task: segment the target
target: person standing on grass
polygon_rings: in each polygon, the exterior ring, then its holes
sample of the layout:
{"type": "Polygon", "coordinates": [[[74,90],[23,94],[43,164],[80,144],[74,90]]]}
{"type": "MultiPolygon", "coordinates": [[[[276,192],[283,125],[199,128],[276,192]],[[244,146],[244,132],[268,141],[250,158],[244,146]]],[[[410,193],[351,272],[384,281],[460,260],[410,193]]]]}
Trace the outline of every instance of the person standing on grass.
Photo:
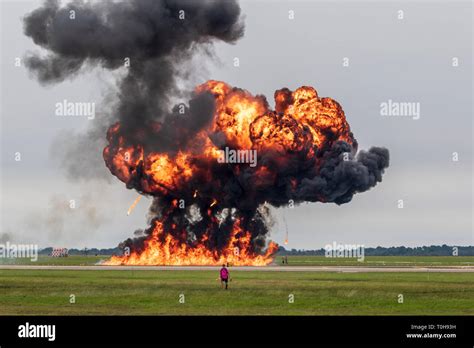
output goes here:
{"type": "Polygon", "coordinates": [[[221,269],[220,270],[220,276],[222,288],[224,288],[224,284],[226,291],[228,288],[228,283],[230,274],[229,273],[228,269],[227,269],[225,264],[223,264],[221,269]]]}

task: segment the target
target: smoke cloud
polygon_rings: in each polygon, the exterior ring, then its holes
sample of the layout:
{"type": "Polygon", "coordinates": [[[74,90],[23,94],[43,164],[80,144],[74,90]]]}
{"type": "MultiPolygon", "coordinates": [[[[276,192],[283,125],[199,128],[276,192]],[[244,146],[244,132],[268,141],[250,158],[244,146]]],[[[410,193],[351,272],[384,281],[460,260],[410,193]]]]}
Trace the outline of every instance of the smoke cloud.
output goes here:
{"type": "MultiPolygon", "coordinates": [[[[170,105],[185,94],[180,87],[180,81],[196,71],[185,66],[196,52],[208,51],[214,41],[233,43],[244,35],[239,5],[235,1],[140,0],[129,2],[88,3],[77,1],[61,7],[57,1],[49,1],[25,18],[24,32],[49,53],[44,57],[33,55],[27,57],[26,65],[42,84],[57,83],[96,66],[111,70],[128,69],[118,84],[117,102],[110,117],[87,134],[92,138],[89,144],[100,144],[108,127],[107,143],[102,155],[110,172],[124,182],[128,188],[154,197],[150,212],[150,227],[121,244],[133,248],[135,263],[167,263],[174,260],[154,260],[157,255],[197,256],[199,247],[208,251],[206,264],[231,258],[241,264],[249,264],[245,258],[258,258],[265,247],[265,240],[269,227],[269,206],[280,207],[289,203],[316,202],[343,204],[349,202],[356,193],[367,191],[382,180],[382,174],[389,164],[389,153],[387,149],[375,147],[357,153],[358,146],[340,105],[332,98],[320,98],[314,88],[305,86],[294,91],[284,88],[275,92],[275,111],[270,108],[266,98],[218,81],[209,81],[190,93],[187,105],[170,105]],[[215,153],[226,148],[258,152],[258,165],[250,166],[246,163],[218,163],[215,153]],[[238,256],[231,254],[236,247],[241,252],[238,256]]],[[[67,157],[76,159],[73,146],[66,147],[67,157]]],[[[94,157],[101,150],[90,146],[94,157]]],[[[257,264],[267,264],[269,259],[263,259],[257,264]]],[[[85,144],[84,139],[78,138],[77,144],[85,144]]]]}
{"type": "MultiPolygon", "coordinates": [[[[178,146],[183,137],[174,135],[170,126],[167,138],[157,142],[147,132],[156,120],[163,120],[172,116],[170,104],[175,97],[184,94],[178,86],[180,78],[190,79],[189,67],[185,64],[198,52],[209,53],[215,40],[233,43],[244,35],[244,27],[240,17],[240,8],[235,1],[144,0],[117,2],[108,1],[100,2],[75,1],[62,6],[59,1],[49,0],[24,18],[24,32],[39,46],[47,50],[46,57],[30,53],[25,59],[25,65],[42,84],[58,83],[97,66],[110,70],[127,69],[118,85],[118,100],[107,120],[95,122],[95,126],[86,133],[71,136],[66,151],[55,149],[55,154],[62,159],[71,178],[101,176],[97,155],[104,144],[104,135],[108,125],[119,120],[130,141],[147,143],[143,139],[148,139],[151,146],[160,146],[171,151],[172,145],[179,137],[178,146]],[[76,155],[82,158],[83,171],[76,171],[77,162],[70,159],[76,155]]],[[[206,123],[213,115],[210,97],[201,96],[196,100],[190,100],[189,110],[194,116],[199,109],[199,117],[192,118],[193,122],[186,124],[190,134],[206,123]]]]}

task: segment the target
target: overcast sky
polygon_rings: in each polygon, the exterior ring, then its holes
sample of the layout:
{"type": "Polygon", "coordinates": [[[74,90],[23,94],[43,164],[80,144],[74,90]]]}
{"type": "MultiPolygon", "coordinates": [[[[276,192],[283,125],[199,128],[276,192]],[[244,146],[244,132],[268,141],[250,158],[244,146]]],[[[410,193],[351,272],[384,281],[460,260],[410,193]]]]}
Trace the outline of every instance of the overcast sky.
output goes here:
{"type": "MultiPolygon", "coordinates": [[[[390,150],[391,163],[381,183],[371,190],[354,196],[352,202],[341,206],[320,203],[304,204],[293,209],[274,209],[275,225],[269,238],[281,244],[285,238],[285,219],[289,230],[289,248],[320,248],[331,242],[387,246],[398,245],[415,246],[436,244],[473,245],[472,204],[473,187],[472,56],[472,3],[449,1],[432,4],[425,2],[386,2],[252,1],[241,1],[246,27],[245,36],[234,45],[220,43],[215,46],[216,59],[202,58],[195,61],[208,67],[195,76],[197,84],[209,79],[222,80],[256,94],[266,94],[271,104],[274,91],[283,87],[294,89],[302,85],[315,86],[320,96],[332,97],[341,104],[361,150],[382,145],[390,150]],[[421,103],[421,119],[380,116],[380,104],[389,100],[421,103]],[[239,57],[240,67],[233,67],[234,57],[239,57]],[[343,57],[349,58],[349,67],[343,67],[343,57]],[[459,161],[452,161],[453,152],[458,152],[459,161]],[[458,57],[459,66],[453,67],[453,57],[458,57]],[[404,203],[404,209],[397,208],[400,198],[404,203]],[[289,10],[294,11],[294,19],[289,19],[289,10]],[[398,19],[401,9],[405,18],[398,19]]],[[[67,143],[68,132],[84,132],[94,119],[55,116],[55,103],[63,101],[96,101],[98,119],[113,86],[113,73],[98,68],[73,80],[49,87],[42,86],[22,67],[15,67],[15,58],[38,48],[23,34],[21,17],[39,6],[39,2],[1,1],[1,202],[0,241],[71,247],[112,247],[132,235],[135,229],[147,227],[146,214],[150,200],[143,199],[130,217],[125,213],[137,195],[112,175],[109,180],[71,181],[66,177],[52,149],[58,138],[67,143]],[[76,210],[68,209],[70,199],[76,200],[76,210]],[[15,152],[21,152],[21,161],[15,161],[15,152]]],[[[96,148],[100,157],[103,148],[96,148]]]]}

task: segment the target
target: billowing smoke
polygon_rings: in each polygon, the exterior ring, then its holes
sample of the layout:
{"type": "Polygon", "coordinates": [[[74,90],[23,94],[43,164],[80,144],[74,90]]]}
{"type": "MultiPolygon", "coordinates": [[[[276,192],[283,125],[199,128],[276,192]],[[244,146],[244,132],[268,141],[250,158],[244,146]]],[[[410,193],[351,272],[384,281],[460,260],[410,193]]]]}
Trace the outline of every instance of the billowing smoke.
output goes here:
{"type": "MultiPolygon", "coordinates": [[[[46,56],[28,54],[24,65],[44,84],[57,83],[98,66],[109,70],[127,69],[119,84],[118,103],[114,106],[112,116],[98,120],[86,135],[68,135],[69,144],[62,154],[55,153],[65,161],[66,168],[72,176],[78,176],[76,156],[86,157],[82,164],[88,176],[93,175],[98,166],[96,160],[100,154],[95,147],[103,145],[104,133],[113,120],[121,122],[123,131],[127,131],[130,139],[155,146],[162,144],[165,148],[171,145],[172,129],[167,138],[157,143],[148,132],[150,122],[167,118],[170,114],[170,101],[183,93],[178,86],[180,79],[188,80],[202,68],[189,71],[192,67],[187,64],[195,53],[210,53],[213,40],[233,43],[243,35],[244,27],[240,18],[240,8],[235,1],[206,0],[202,1],[176,0],[142,0],[118,2],[109,1],[97,2],[75,1],[61,6],[59,1],[50,0],[24,18],[24,32],[39,46],[47,50],[46,56]]],[[[194,132],[212,117],[212,101],[205,95],[190,102],[190,108],[195,117],[187,125],[188,132],[194,132]]]]}
{"type": "Polygon", "coordinates": [[[169,107],[175,98],[184,96],[177,80],[191,72],[183,67],[194,52],[216,40],[232,43],[243,35],[239,6],[233,1],[133,1],[135,2],[73,3],[62,7],[51,1],[25,18],[25,33],[50,52],[46,59],[31,55],[26,63],[42,83],[59,82],[97,64],[111,70],[123,67],[124,59],[129,59],[130,65],[119,86],[118,104],[109,125],[103,157],[109,170],[129,188],[155,198],[150,209],[151,226],[123,244],[132,248],[132,255],[112,259],[109,263],[150,264],[214,264],[229,260],[235,264],[268,264],[275,245],[269,247],[264,255],[268,230],[268,206],[280,207],[290,203],[317,202],[342,204],[349,202],[356,193],[369,190],[382,180],[382,174],[389,164],[389,152],[385,149],[376,147],[360,152],[341,106],[332,98],[320,98],[313,87],[302,87],[294,91],[284,88],[275,92],[275,107],[273,111],[265,98],[217,81],[209,81],[197,87],[190,95],[188,104],[169,107]],[[75,20],[70,19],[71,10],[75,11],[75,20]]]}

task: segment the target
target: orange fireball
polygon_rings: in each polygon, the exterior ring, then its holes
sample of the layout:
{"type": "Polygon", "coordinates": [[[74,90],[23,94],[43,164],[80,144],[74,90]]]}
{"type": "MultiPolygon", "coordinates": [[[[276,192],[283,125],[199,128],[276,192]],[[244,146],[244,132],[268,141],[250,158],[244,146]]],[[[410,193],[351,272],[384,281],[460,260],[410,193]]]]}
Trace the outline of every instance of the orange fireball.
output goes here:
{"type": "MultiPolygon", "coordinates": [[[[317,175],[325,150],[337,142],[343,142],[355,153],[357,147],[342,109],[337,102],[329,98],[320,98],[314,88],[305,86],[292,91],[285,88],[275,92],[275,110],[271,110],[264,96],[254,96],[244,89],[234,88],[223,82],[209,81],[196,88],[195,95],[212,95],[214,99],[214,112],[209,122],[173,151],[161,151],[149,146],[146,141],[141,142],[142,134],[134,135],[132,143],[120,124],[113,125],[108,132],[109,145],[104,149],[103,155],[109,169],[130,188],[154,197],[152,226],[146,231],[142,244],[128,255],[112,257],[106,264],[153,265],[216,265],[223,264],[263,266],[272,262],[272,256],[279,246],[272,242],[265,246],[264,236],[268,232],[264,222],[264,214],[257,208],[267,202],[275,206],[281,204],[279,196],[297,195],[300,184],[317,175]],[[223,146],[241,150],[256,150],[259,162],[254,168],[240,164],[218,164],[218,158],[223,146]]],[[[169,137],[161,123],[155,122],[146,129],[148,136],[158,139],[169,137]]],[[[324,200],[314,193],[314,199],[324,200]]],[[[189,134],[189,130],[184,129],[182,134],[189,134]]]]}

